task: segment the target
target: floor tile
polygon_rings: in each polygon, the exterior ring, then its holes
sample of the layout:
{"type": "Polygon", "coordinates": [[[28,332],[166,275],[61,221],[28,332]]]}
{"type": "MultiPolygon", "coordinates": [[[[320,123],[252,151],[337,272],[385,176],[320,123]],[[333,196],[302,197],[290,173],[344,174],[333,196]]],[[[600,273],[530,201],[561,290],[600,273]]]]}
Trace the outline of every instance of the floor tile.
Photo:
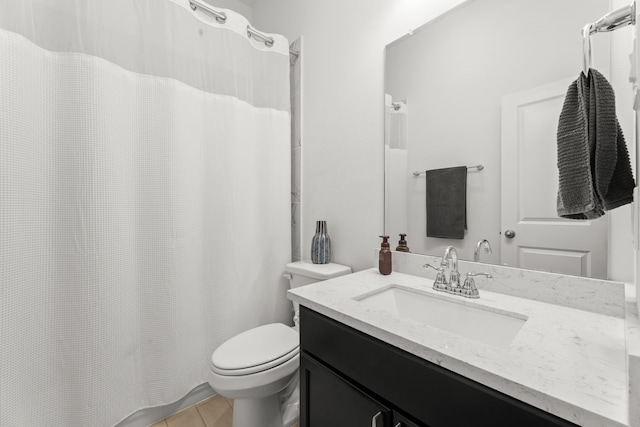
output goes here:
{"type": "Polygon", "coordinates": [[[188,408],[173,415],[166,419],[167,427],[206,427],[201,417],[199,412],[195,405],[188,408]]]}
{"type": "Polygon", "coordinates": [[[232,427],[232,408],[224,397],[220,396],[216,396],[196,405],[199,412],[206,427],[232,427]]]}
{"type": "MultiPolygon", "coordinates": [[[[148,427],[232,427],[233,407],[233,400],[219,395],[216,395],[169,417],[154,424],[148,427]]],[[[300,427],[299,422],[291,427],[300,427]]]]}

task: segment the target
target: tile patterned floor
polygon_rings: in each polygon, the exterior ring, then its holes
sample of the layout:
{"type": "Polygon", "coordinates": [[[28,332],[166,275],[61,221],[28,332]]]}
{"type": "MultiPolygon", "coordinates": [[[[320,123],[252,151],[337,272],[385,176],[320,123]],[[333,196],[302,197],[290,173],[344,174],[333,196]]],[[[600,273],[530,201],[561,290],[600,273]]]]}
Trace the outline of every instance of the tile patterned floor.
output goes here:
{"type": "MultiPolygon", "coordinates": [[[[150,427],[232,427],[232,421],[233,401],[219,395],[216,395],[199,403],[181,411],[165,419],[151,425],[150,427]]],[[[299,427],[298,422],[293,427],[299,427]]]]}

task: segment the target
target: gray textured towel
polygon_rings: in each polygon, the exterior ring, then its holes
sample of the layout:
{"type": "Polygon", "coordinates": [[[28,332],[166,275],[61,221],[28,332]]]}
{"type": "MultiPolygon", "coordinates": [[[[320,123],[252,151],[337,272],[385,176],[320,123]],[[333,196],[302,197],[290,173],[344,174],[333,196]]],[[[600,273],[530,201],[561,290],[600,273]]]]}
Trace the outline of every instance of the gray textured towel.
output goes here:
{"type": "Polygon", "coordinates": [[[560,217],[575,219],[589,219],[601,217],[606,210],[610,210],[633,201],[633,189],[635,185],[625,141],[615,113],[615,96],[612,87],[602,74],[590,68],[588,78],[582,74],[569,86],[559,120],[557,135],[559,182],[557,198],[557,212],[560,217]]]}
{"type": "Polygon", "coordinates": [[[433,237],[463,239],[466,226],[466,194],[467,172],[466,166],[456,167],[426,171],[426,187],[427,237],[433,237]]]}

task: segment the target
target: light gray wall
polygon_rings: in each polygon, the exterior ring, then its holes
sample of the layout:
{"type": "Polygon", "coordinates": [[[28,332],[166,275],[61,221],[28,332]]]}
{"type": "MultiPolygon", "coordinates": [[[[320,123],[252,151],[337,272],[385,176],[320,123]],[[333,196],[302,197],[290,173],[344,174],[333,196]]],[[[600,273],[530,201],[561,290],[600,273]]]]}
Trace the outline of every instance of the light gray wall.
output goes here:
{"type": "Polygon", "coordinates": [[[383,231],[383,159],[384,47],[388,43],[461,2],[457,0],[348,0],[261,0],[253,7],[253,22],[261,31],[281,33],[291,40],[304,35],[302,115],[302,257],[308,259],[316,220],[327,220],[333,246],[333,261],[350,266],[356,271],[371,267],[370,249],[379,245],[379,236],[383,231]]]}

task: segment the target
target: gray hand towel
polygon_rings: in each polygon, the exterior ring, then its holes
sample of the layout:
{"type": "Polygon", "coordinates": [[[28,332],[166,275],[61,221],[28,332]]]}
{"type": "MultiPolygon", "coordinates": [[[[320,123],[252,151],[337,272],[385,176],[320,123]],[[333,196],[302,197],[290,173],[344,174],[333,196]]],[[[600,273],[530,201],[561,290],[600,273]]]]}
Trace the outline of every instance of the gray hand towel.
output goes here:
{"type": "Polygon", "coordinates": [[[575,219],[590,219],[602,216],[605,210],[610,210],[633,201],[633,189],[635,185],[625,141],[615,113],[615,97],[612,87],[602,74],[591,68],[587,77],[582,73],[568,88],[558,125],[557,138],[559,181],[557,200],[557,210],[560,217],[575,219]]]}
{"type": "Polygon", "coordinates": [[[466,226],[466,194],[467,172],[466,166],[456,167],[426,171],[426,187],[427,237],[463,239],[466,226]]]}

